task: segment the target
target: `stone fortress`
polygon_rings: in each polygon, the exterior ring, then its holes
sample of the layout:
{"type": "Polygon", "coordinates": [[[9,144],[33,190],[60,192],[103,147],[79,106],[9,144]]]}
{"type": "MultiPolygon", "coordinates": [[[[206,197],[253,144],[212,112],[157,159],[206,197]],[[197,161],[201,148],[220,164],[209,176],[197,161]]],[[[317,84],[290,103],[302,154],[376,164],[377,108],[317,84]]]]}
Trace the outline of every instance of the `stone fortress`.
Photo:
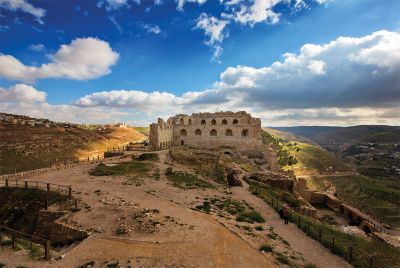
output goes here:
{"type": "Polygon", "coordinates": [[[159,117],[158,122],[150,125],[149,146],[149,150],[155,150],[166,149],[175,146],[180,146],[185,145],[196,148],[215,149],[223,147],[232,147],[239,151],[257,151],[262,150],[261,127],[261,119],[252,117],[249,113],[243,111],[237,112],[196,113],[190,115],[180,114],[169,118],[166,122],[159,117]]]}

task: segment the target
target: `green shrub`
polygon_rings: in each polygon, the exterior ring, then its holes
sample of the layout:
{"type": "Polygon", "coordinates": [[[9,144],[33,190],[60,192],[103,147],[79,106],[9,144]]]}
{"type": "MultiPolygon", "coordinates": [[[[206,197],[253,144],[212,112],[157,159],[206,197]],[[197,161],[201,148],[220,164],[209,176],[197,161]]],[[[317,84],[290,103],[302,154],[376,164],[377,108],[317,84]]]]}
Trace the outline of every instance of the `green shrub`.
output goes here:
{"type": "Polygon", "coordinates": [[[212,211],[211,210],[211,206],[210,202],[206,201],[205,202],[204,200],[203,205],[196,206],[197,209],[202,210],[208,212],[212,211]]]}
{"type": "Polygon", "coordinates": [[[283,264],[289,265],[291,262],[289,258],[285,255],[282,253],[277,253],[277,260],[283,264]]]}
{"type": "Polygon", "coordinates": [[[158,156],[158,154],[154,153],[144,153],[140,155],[137,158],[137,160],[142,161],[150,160],[151,161],[155,161],[159,159],[158,156]]]}
{"type": "Polygon", "coordinates": [[[133,161],[135,160],[128,162],[123,162],[112,166],[108,166],[102,163],[99,164],[99,165],[89,172],[90,175],[95,176],[107,176],[126,175],[132,173],[145,173],[149,171],[150,169],[150,164],[139,161],[133,161]]]}
{"type": "Polygon", "coordinates": [[[198,179],[196,175],[194,175],[182,172],[171,172],[173,173],[167,175],[167,178],[172,182],[174,186],[184,189],[205,188],[213,188],[213,185],[205,181],[198,179]]]}
{"type": "Polygon", "coordinates": [[[273,247],[271,245],[267,244],[262,244],[264,245],[260,246],[259,250],[265,252],[273,252],[273,247]]]}
{"type": "Polygon", "coordinates": [[[278,238],[277,234],[273,233],[268,233],[267,236],[272,239],[275,240],[278,238]]]}
{"type": "Polygon", "coordinates": [[[265,229],[261,226],[257,226],[256,225],[255,230],[259,231],[263,231],[265,229]]]}
{"type": "Polygon", "coordinates": [[[172,167],[167,167],[166,170],[165,174],[167,175],[171,175],[173,172],[173,171],[172,167]]]}

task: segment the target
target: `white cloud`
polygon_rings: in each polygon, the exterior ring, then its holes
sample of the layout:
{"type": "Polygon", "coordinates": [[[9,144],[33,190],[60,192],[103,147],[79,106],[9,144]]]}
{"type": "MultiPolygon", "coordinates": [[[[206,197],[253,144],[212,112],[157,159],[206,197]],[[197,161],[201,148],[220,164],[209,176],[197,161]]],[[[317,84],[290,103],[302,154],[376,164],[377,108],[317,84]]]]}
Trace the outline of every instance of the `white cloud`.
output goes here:
{"type": "Polygon", "coordinates": [[[325,74],[325,70],[324,70],[326,63],[324,61],[320,60],[312,60],[308,66],[307,67],[311,72],[318,75],[322,75],[325,74]]]}
{"type": "Polygon", "coordinates": [[[140,4],[141,1],[139,0],[101,0],[97,2],[97,6],[101,8],[102,7],[104,6],[107,11],[112,11],[117,10],[120,8],[125,7],[129,8],[130,6],[128,2],[132,2],[136,4],[140,4]]]}
{"type": "Polygon", "coordinates": [[[45,50],[45,46],[42,44],[31,44],[28,48],[33,51],[40,52],[44,51],[45,50]]]}
{"type": "Polygon", "coordinates": [[[307,44],[301,47],[298,54],[286,53],[281,61],[277,61],[268,66],[257,68],[246,66],[230,67],[220,74],[220,78],[211,89],[195,92],[190,91],[179,96],[166,92],[147,92],[139,90],[116,90],[97,92],[85,96],[68,105],[51,105],[45,102],[45,93],[24,85],[17,85],[9,89],[0,89],[0,111],[22,111],[26,114],[39,114],[43,117],[59,117],[68,116],[68,120],[79,122],[90,116],[101,122],[130,120],[140,113],[140,119],[149,123],[158,116],[164,117],[178,113],[205,112],[213,112],[223,110],[246,110],[263,119],[263,125],[283,126],[288,125],[344,125],[367,124],[388,124],[397,125],[400,120],[400,61],[398,53],[400,49],[400,32],[379,31],[362,37],[340,37],[326,44],[307,44]]]}
{"type": "Polygon", "coordinates": [[[0,87],[0,111],[15,114],[20,114],[40,118],[48,118],[55,121],[62,121],[93,123],[97,123],[116,122],[116,120],[128,115],[129,113],[108,107],[107,108],[91,107],[80,107],[68,104],[57,105],[53,105],[46,102],[46,93],[28,85],[22,84],[18,84],[6,89],[0,87]]]}
{"type": "Polygon", "coordinates": [[[204,31],[205,35],[209,38],[206,42],[206,44],[213,48],[214,52],[214,59],[218,59],[222,52],[221,44],[224,38],[228,36],[228,33],[224,33],[224,29],[225,29],[229,22],[225,20],[220,20],[212,16],[207,15],[206,13],[202,13],[196,21],[195,29],[200,29],[204,31]]]}
{"type": "Polygon", "coordinates": [[[22,84],[17,84],[12,87],[8,88],[9,89],[0,88],[0,103],[11,102],[33,103],[40,102],[44,102],[47,94],[45,92],[36,90],[34,87],[28,85],[22,84]]]}
{"type": "Polygon", "coordinates": [[[272,24],[278,23],[279,21],[280,14],[273,11],[273,7],[283,0],[253,0],[252,4],[248,5],[242,4],[240,6],[240,10],[236,11],[233,11],[233,13],[228,15],[224,13],[224,17],[232,19],[236,22],[243,24],[247,24],[253,27],[257,23],[266,21],[272,24]]]}
{"type": "Polygon", "coordinates": [[[176,0],[177,2],[177,9],[182,11],[183,9],[184,4],[187,3],[195,3],[200,4],[200,5],[205,3],[208,0],[176,0]]]}
{"type": "Polygon", "coordinates": [[[83,107],[116,107],[125,108],[130,107],[148,112],[150,111],[174,114],[180,112],[207,111],[224,110],[247,110],[262,117],[268,125],[319,124],[352,124],[371,123],[394,124],[400,120],[400,113],[393,116],[400,108],[400,67],[398,53],[400,51],[399,32],[380,31],[358,38],[340,37],[324,45],[308,44],[301,47],[299,54],[286,53],[282,61],[278,61],[268,66],[257,68],[246,66],[230,67],[220,74],[220,78],[211,89],[197,92],[187,92],[180,97],[166,92],[156,92],[148,93],[141,91],[122,90],[106,91],[87,95],[74,103],[83,107]]]}
{"type": "Polygon", "coordinates": [[[46,15],[46,11],[44,9],[35,7],[27,1],[25,0],[0,0],[0,7],[2,7],[8,9],[12,11],[16,11],[19,10],[23,12],[28,13],[34,16],[39,23],[43,24],[42,18],[46,15]]]}
{"type": "Polygon", "coordinates": [[[143,27],[148,33],[159,34],[162,32],[158,25],[148,24],[144,24],[143,27]]]}
{"type": "Polygon", "coordinates": [[[94,38],[80,38],[73,40],[69,45],[62,45],[55,54],[49,55],[50,63],[43,64],[39,67],[27,66],[22,63],[17,59],[10,55],[4,55],[0,54],[0,77],[13,80],[18,80],[28,82],[32,82],[37,79],[48,78],[64,78],[82,80],[96,78],[107,74],[111,72],[110,67],[115,64],[119,57],[118,53],[114,52],[107,42],[94,38]]]}

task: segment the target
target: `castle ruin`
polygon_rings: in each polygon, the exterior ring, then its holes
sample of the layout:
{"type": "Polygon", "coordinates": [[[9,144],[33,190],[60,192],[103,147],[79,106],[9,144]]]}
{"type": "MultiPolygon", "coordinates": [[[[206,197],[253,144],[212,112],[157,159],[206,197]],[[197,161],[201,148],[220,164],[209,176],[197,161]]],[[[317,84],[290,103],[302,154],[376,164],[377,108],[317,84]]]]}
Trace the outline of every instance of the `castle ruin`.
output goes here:
{"type": "Polygon", "coordinates": [[[159,117],[158,122],[150,125],[149,146],[151,150],[155,150],[166,149],[175,146],[180,146],[185,145],[196,148],[214,149],[222,147],[232,147],[239,151],[258,151],[262,148],[261,129],[261,119],[252,117],[249,113],[243,111],[238,112],[195,113],[191,115],[180,114],[169,118],[165,121],[159,117]]]}

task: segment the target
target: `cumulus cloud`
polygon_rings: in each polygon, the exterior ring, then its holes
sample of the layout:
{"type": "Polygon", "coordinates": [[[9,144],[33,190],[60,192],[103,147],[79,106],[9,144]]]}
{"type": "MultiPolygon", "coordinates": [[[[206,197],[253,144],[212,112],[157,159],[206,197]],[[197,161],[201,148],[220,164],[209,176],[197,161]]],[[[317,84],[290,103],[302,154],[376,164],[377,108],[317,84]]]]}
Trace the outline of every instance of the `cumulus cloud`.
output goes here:
{"type": "Polygon", "coordinates": [[[203,4],[208,0],[177,0],[177,9],[182,11],[185,3],[192,3],[203,4]]]}
{"type": "Polygon", "coordinates": [[[244,92],[241,102],[250,105],[277,109],[288,108],[341,107],[378,107],[399,104],[400,96],[400,74],[399,56],[400,44],[399,39],[400,33],[384,31],[380,31],[360,38],[340,37],[330,43],[323,45],[306,44],[302,47],[299,54],[285,54],[283,61],[274,62],[271,66],[256,68],[244,66],[230,67],[221,74],[217,87],[228,92],[244,92]]]}
{"type": "Polygon", "coordinates": [[[8,88],[0,88],[0,111],[9,113],[27,115],[33,117],[44,118],[48,118],[55,121],[63,121],[92,123],[97,123],[116,122],[116,119],[120,119],[130,114],[127,112],[108,107],[107,108],[95,107],[81,107],[69,104],[55,105],[49,104],[46,100],[46,93],[29,85],[23,84],[17,84],[8,88]]]}
{"type": "MultiPolygon", "coordinates": [[[[220,4],[225,6],[225,10],[218,16],[213,16],[202,13],[196,21],[195,29],[203,29],[205,34],[210,39],[205,43],[212,47],[214,59],[218,59],[222,52],[223,51],[222,44],[223,39],[228,35],[223,33],[228,32],[227,28],[228,24],[232,24],[236,23],[241,25],[253,27],[255,25],[259,23],[268,23],[272,25],[280,23],[281,13],[275,10],[277,5],[286,5],[294,14],[304,9],[308,9],[309,7],[305,0],[219,0],[220,4]],[[211,45],[210,43],[215,43],[211,45]]],[[[208,0],[177,0],[178,5],[177,9],[182,11],[185,3],[190,2],[201,4],[205,3],[208,0]]],[[[309,0],[321,5],[334,0],[309,0]]],[[[316,68],[316,65],[310,68],[316,68]]]]}
{"type": "Polygon", "coordinates": [[[400,32],[379,31],[362,37],[340,37],[326,44],[304,44],[298,54],[286,53],[282,60],[261,68],[246,66],[230,67],[220,74],[220,78],[211,89],[195,92],[187,92],[180,97],[166,92],[156,92],[148,93],[138,90],[121,90],[107,91],[90,94],[78,100],[74,104],[81,107],[117,107],[124,108],[131,107],[144,111],[157,111],[170,112],[215,111],[215,106],[220,110],[248,110],[261,117],[270,125],[317,124],[360,124],[365,123],[394,124],[400,120],[400,56],[400,32]]]}
{"type": "Polygon", "coordinates": [[[1,88],[0,89],[0,102],[3,103],[11,103],[15,102],[30,103],[44,102],[46,98],[46,93],[42,91],[39,91],[33,87],[28,85],[22,84],[17,84],[7,89],[1,88]]]}
{"type": "Polygon", "coordinates": [[[114,52],[107,42],[94,38],[77,38],[67,45],[62,45],[55,54],[49,55],[50,63],[43,64],[39,67],[25,65],[13,56],[9,55],[0,54],[0,77],[13,80],[18,80],[28,82],[32,82],[37,79],[48,78],[64,78],[82,80],[96,78],[107,74],[111,72],[110,67],[115,64],[119,57],[118,53],[114,52]]]}
{"type": "Polygon", "coordinates": [[[43,24],[42,18],[46,15],[46,11],[44,9],[35,7],[27,1],[25,0],[0,0],[0,7],[5,8],[12,11],[16,11],[19,10],[23,12],[28,13],[35,17],[38,22],[42,24],[43,24]]]}
{"type": "Polygon", "coordinates": [[[257,23],[266,21],[272,24],[278,23],[279,21],[280,14],[273,11],[273,7],[283,0],[254,0],[250,5],[242,4],[240,5],[240,9],[237,11],[235,11],[231,14],[224,14],[224,17],[232,19],[236,22],[253,26],[257,23]]]}

